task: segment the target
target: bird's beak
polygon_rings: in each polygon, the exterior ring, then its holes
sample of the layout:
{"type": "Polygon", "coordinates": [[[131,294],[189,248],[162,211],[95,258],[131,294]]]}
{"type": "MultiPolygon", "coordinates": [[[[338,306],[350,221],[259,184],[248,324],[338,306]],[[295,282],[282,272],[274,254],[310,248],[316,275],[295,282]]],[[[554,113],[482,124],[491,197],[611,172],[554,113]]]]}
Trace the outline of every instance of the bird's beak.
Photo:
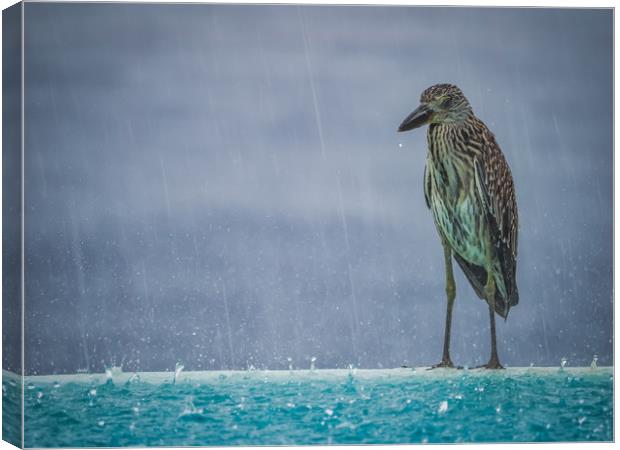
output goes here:
{"type": "Polygon", "coordinates": [[[414,129],[426,124],[430,121],[433,111],[426,105],[422,104],[410,114],[408,115],[398,128],[398,132],[402,132],[414,129]]]}

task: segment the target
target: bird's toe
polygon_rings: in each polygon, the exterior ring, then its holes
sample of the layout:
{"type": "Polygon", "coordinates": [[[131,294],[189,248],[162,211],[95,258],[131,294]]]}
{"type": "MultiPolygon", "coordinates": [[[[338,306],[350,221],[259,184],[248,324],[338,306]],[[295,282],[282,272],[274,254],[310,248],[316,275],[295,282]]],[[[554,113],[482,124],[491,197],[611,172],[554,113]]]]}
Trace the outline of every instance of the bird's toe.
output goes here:
{"type": "Polygon", "coordinates": [[[486,364],[474,367],[474,369],[504,369],[504,367],[498,362],[500,361],[490,361],[486,364]]]}
{"type": "Polygon", "coordinates": [[[427,370],[431,370],[439,368],[447,368],[458,369],[462,369],[462,367],[460,366],[456,366],[453,364],[451,360],[442,360],[441,362],[433,365],[428,368],[427,370]]]}

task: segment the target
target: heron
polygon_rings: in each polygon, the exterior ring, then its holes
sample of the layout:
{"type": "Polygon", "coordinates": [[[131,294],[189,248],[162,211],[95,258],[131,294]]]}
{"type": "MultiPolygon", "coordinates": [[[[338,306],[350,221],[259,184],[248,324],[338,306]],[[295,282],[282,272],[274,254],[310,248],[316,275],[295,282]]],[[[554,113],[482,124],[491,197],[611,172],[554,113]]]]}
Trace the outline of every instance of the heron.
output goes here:
{"type": "Polygon", "coordinates": [[[422,92],[419,106],[407,116],[398,128],[399,133],[428,125],[427,136],[428,151],[424,173],[424,193],[426,204],[430,210],[443,247],[447,304],[442,361],[429,368],[455,368],[450,356],[452,313],[456,292],[452,263],[452,257],[456,260],[478,297],[486,301],[489,310],[491,342],[491,355],[488,363],[480,367],[495,369],[503,369],[497,353],[495,313],[506,320],[510,309],[517,304],[519,297],[516,280],[518,225],[518,214],[514,184],[510,168],[492,132],[474,113],[469,102],[459,87],[452,84],[435,84],[422,92]]]}

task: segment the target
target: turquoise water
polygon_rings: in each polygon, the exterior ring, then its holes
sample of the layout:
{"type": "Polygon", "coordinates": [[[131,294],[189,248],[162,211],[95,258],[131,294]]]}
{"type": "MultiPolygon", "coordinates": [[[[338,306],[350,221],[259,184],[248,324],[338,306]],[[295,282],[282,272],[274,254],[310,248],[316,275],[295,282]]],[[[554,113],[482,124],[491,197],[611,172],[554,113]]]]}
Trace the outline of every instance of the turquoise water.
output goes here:
{"type": "Polygon", "coordinates": [[[613,437],[613,373],[611,368],[554,369],[510,369],[502,371],[468,370],[427,370],[422,369],[212,372],[181,372],[175,383],[173,373],[114,374],[111,379],[101,375],[27,377],[25,388],[25,446],[44,447],[227,445],[322,444],[554,441],[611,441],[613,437]]]}
{"type": "Polygon", "coordinates": [[[2,439],[16,446],[21,447],[21,414],[22,414],[20,378],[16,375],[3,370],[2,385],[2,390],[3,394],[2,403],[2,439]]]}

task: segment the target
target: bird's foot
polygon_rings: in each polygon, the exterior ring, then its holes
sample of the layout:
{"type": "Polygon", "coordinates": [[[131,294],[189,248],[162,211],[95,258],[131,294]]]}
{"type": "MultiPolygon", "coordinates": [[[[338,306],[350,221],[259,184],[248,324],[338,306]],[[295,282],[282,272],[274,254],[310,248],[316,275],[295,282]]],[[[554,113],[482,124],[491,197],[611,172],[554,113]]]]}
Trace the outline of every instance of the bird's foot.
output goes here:
{"type": "Polygon", "coordinates": [[[460,366],[455,366],[450,359],[445,360],[445,359],[438,363],[433,365],[426,369],[428,370],[432,370],[438,368],[445,368],[462,369],[462,367],[460,366]]]}
{"type": "Polygon", "coordinates": [[[497,359],[491,359],[487,364],[475,367],[473,368],[476,369],[482,368],[487,369],[504,369],[504,368],[497,359]]]}

